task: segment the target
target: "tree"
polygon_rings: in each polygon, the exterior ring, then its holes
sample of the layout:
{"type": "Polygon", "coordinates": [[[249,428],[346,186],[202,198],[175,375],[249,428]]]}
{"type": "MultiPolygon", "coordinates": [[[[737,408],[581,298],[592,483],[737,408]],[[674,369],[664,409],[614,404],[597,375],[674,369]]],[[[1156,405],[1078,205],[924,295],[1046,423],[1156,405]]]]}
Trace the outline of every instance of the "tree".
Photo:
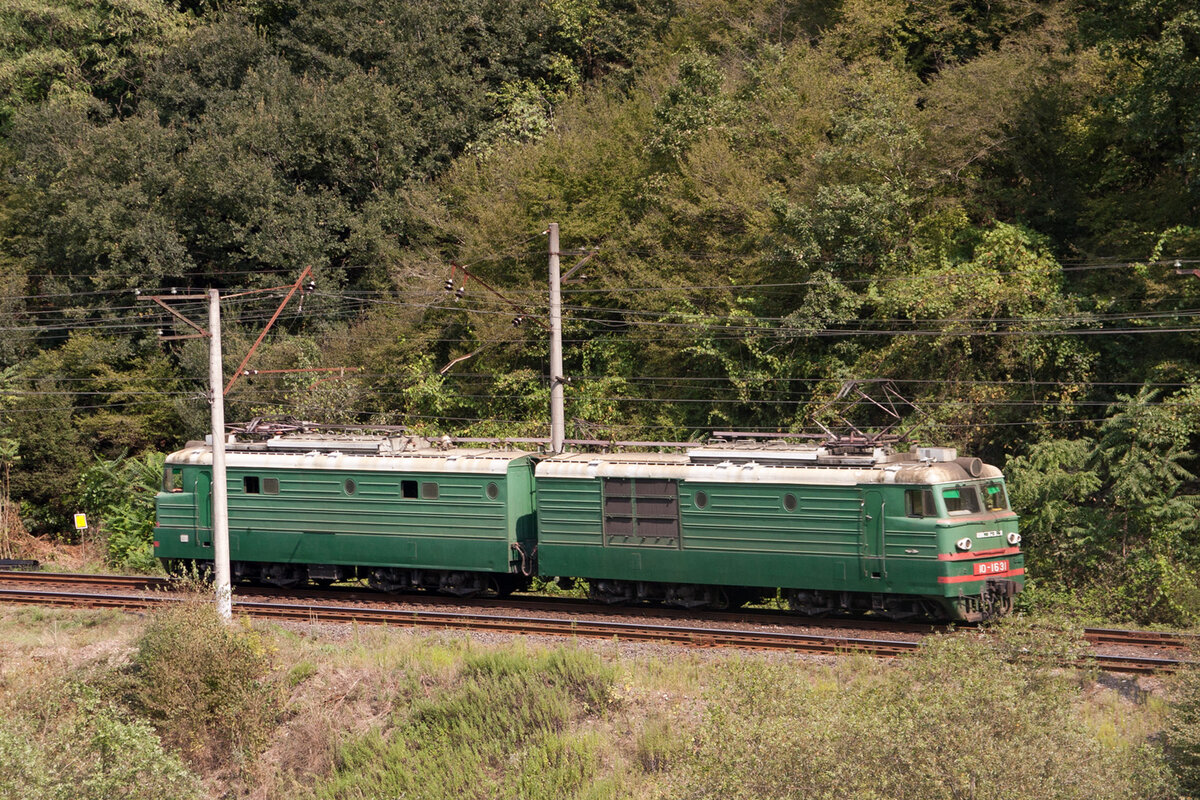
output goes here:
{"type": "Polygon", "coordinates": [[[1100,426],[1096,439],[1048,440],[1032,446],[1028,455],[1011,459],[1006,467],[1011,476],[1013,506],[1022,516],[1033,562],[1048,581],[1076,588],[1106,612],[1145,622],[1190,624],[1200,617],[1200,516],[1195,474],[1188,467],[1197,457],[1190,440],[1197,429],[1196,390],[1192,388],[1158,402],[1156,393],[1145,388],[1134,397],[1121,397],[1100,426]]]}

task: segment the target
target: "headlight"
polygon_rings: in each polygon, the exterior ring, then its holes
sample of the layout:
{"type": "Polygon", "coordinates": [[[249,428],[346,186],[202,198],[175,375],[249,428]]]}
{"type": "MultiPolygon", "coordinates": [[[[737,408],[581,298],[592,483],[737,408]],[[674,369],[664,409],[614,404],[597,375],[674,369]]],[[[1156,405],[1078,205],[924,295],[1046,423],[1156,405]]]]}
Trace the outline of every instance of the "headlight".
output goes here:
{"type": "Polygon", "coordinates": [[[1019,533],[1012,532],[1007,535],[1007,540],[1009,544],[1015,546],[1019,544],[1023,540],[1019,533]]]}
{"type": "Polygon", "coordinates": [[[969,537],[964,537],[956,542],[956,547],[961,551],[969,551],[972,546],[972,539],[969,537]]]}

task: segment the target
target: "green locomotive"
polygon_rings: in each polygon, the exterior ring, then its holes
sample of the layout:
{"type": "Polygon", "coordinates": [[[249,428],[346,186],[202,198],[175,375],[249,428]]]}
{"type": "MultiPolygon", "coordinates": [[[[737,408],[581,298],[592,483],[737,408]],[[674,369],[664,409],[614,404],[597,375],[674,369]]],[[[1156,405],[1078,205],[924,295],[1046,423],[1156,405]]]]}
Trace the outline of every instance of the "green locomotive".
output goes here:
{"type": "Polygon", "coordinates": [[[677,605],[723,607],[782,590],[794,609],[809,614],[840,610],[873,611],[892,617],[925,616],[975,621],[1007,612],[1025,579],[1016,514],[1010,510],[1000,470],[941,447],[898,453],[882,448],[852,448],[857,452],[839,453],[827,447],[789,448],[756,446],[694,450],[687,454],[566,455],[542,460],[537,466],[539,570],[546,574],[586,577],[595,600],[612,603],[652,598],[677,605]]]}
{"type": "MultiPolygon", "coordinates": [[[[463,596],[489,591],[505,594],[525,583],[532,572],[536,540],[532,460],[527,453],[492,449],[441,449],[409,437],[339,436],[279,436],[263,442],[229,443],[226,452],[231,578],[287,586],[313,581],[322,585],[361,577],[380,590],[430,589],[463,596]]],[[[164,491],[157,496],[155,553],[170,569],[181,563],[213,560],[211,508],[212,446],[194,441],[165,460],[164,491]]]]}
{"type": "MultiPolygon", "coordinates": [[[[685,607],[728,607],[782,591],[793,608],[803,613],[870,611],[890,617],[925,616],[974,621],[1008,612],[1025,579],[1019,535],[1000,470],[941,447],[902,452],[874,446],[835,447],[753,443],[694,449],[684,454],[639,453],[539,455],[513,450],[438,447],[409,437],[305,435],[226,445],[231,566],[234,579],[286,584],[363,579],[383,590],[429,589],[461,595],[518,590],[534,576],[586,578],[594,601],[613,603],[652,600],[685,607]]],[[[164,491],[158,496],[155,553],[168,565],[211,560],[211,447],[193,442],[167,459],[164,491]]]]}

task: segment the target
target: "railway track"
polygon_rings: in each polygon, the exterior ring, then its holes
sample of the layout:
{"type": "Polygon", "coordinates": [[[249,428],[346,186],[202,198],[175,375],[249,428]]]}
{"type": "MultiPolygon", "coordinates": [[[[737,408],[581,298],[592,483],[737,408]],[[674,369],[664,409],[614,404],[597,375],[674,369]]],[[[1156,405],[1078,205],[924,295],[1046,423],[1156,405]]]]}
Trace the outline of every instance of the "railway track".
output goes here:
{"type": "MultiPolygon", "coordinates": [[[[348,622],[445,629],[483,630],[512,633],[663,642],[697,646],[824,653],[861,652],[882,656],[893,656],[916,651],[920,642],[885,640],[766,631],[704,628],[609,621],[486,614],[430,610],[315,605],[311,604],[273,603],[234,599],[234,610],[254,617],[311,622],[348,622]]],[[[60,606],[115,608],[146,611],[181,599],[169,595],[125,595],[27,589],[0,589],[0,602],[60,606]]]]}
{"type": "MultiPolygon", "coordinates": [[[[392,595],[351,587],[328,589],[302,589],[238,585],[235,590],[238,597],[292,598],[302,600],[379,604],[414,603],[422,605],[470,606],[482,609],[536,611],[610,617],[618,608],[620,615],[680,621],[697,619],[766,625],[818,627],[832,630],[881,631],[922,635],[946,629],[944,625],[850,618],[811,618],[781,613],[767,609],[741,609],[734,611],[688,610],[656,606],[603,606],[574,598],[531,596],[502,598],[460,598],[426,593],[403,595],[392,595]]],[[[79,585],[116,588],[170,590],[175,583],[167,577],[5,571],[0,569],[0,585],[79,585]]],[[[1200,636],[1188,633],[1101,628],[1085,628],[1082,635],[1090,644],[1176,650],[1200,650],[1200,636]]]]}
{"type": "MultiPolygon", "coordinates": [[[[261,602],[242,597],[234,598],[235,609],[250,616],[287,620],[342,622],[450,629],[465,629],[512,633],[664,642],[697,647],[721,647],[831,654],[855,652],[890,658],[913,652],[921,646],[919,640],[878,639],[841,633],[817,634],[762,629],[748,630],[646,622],[627,622],[599,619],[594,606],[587,606],[589,613],[582,618],[512,616],[493,612],[504,605],[527,612],[539,607],[536,601],[486,601],[489,613],[381,607],[378,596],[351,592],[334,594],[337,599],[359,601],[364,596],[376,602],[366,605],[326,605],[315,602],[261,602]]],[[[1158,655],[1163,650],[1187,650],[1197,637],[1185,634],[1089,628],[1084,634],[1093,645],[1153,648],[1155,653],[1090,654],[1087,660],[1105,671],[1146,674],[1177,669],[1186,659],[1158,655]]],[[[45,605],[64,605],[135,610],[150,609],[179,599],[164,591],[151,594],[123,594],[26,588],[0,588],[0,602],[45,605]]],[[[0,586],[73,586],[106,589],[169,589],[170,581],[166,578],[0,572],[0,586]]],[[[765,617],[776,617],[795,626],[796,618],[769,614],[752,616],[751,622],[762,623],[765,617]]],[[[330,593],[313,591],[307,601],[325,599],[330,593]]],[[[260,594],[293,598],[295,594],[267,591],[260,594]]],[[[442,598],[460,606],[463,600],[442,598]]],[[[556,611],[564,610],[561,604],[551,604],[556,611]]],[[[915,626],[928,633],[931,626],[915,626]]],[[[650,609],[680,614],[671,609],[650,609]]],[[[239,595],[252,594],[239,588],[239,595]]]]}
{"type": "Polygon", "coordinates": [[[155,576],[135,576],[65,573],[6,571],[0,571],[0,585],[9,584],[26,585],[75,584],[102,587],[146,588],[168,588],[173,584],[170,578],[155,576]]]}

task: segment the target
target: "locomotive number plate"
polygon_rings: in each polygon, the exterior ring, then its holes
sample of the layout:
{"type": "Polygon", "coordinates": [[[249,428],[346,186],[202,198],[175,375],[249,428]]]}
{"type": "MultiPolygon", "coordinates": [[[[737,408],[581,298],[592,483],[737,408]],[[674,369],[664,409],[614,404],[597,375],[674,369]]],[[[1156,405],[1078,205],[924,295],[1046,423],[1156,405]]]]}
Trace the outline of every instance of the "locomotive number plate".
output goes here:
{"type": "Polygon", "coordinates": [[[992,575],[1007,572],[1009,568],[1009,560],[998,560],[973,564],[974,575],[992,575]]]}

